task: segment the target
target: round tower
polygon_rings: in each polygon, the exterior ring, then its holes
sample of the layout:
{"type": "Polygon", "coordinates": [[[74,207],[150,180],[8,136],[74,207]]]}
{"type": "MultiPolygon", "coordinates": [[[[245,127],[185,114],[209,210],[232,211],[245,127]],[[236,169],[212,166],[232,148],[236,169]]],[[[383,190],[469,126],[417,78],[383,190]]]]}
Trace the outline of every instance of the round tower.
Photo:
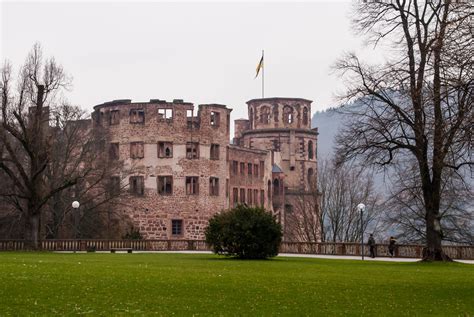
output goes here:
{"type": "Polygon", "coordinates": [[[317,129],[311,129],[311,100],[296,98],[264,98],[247,101],[249,117],[249,129],[242,132],[242,139],[241,144],[249,148],[264,149],[273,151],[273,163],[279,167],[284,173],[284,190],[286,195],[309,190],[315,186],[317,174],[317,129]]]}

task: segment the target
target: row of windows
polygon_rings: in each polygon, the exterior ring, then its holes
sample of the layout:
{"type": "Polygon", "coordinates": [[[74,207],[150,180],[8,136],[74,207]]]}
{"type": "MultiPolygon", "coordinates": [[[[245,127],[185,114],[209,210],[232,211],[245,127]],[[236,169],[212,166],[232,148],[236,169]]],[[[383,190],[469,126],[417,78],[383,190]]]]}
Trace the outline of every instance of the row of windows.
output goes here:
{"type": "MultiPolygon", "coordinates": [[[[173,158],[173,142],[158,142],[157,147],[157,158],[173,158]]],[[[130,142],[130,158],[135,159],[139,159],[144,158],[144,142],[130,142]]],[[[191,159],[197,159],[200,157],[199,152],[199,142],[186,142],[186,158],[191,159]]],[[[120,158],[119,151],[119,143],[110,143],[109,151],[109,155],[110,159],[114,160],[118,160],[120,158]]],[[[220,148],[219,144],[211,144],[210,151],[210,160],[219,160],[220,156],[220,148]]]]}
{"type": "Polygon", "coordinates": [[[263,206],[264,204],[264,190],[239,188],[234,187],[233,190],[233,205],[235,206],[239,204],[246,204],[250,206],[263,206]]]}
{"type": "MultiPolygon", "coordinates": [[[[158,194],[163,195],[173,195],[173,176],[157,176],[157,190],[158,194]]],[[[140,196],[144,196],[144,176],[131,176],[129,179],[129,189],[130,193],[140,196]]],[[[187,195],[199,195],[199,177],[193,176],[185,177],[185,187],[187,195]]],[[[215,177],[209,177],[209,195],[214,196],[219,196],[219,178],[215,177]]],[[[119,190],[120,186],[120,180],[117,176],[112,181],[113,186],[115,186],[114,190],[119,190]]]]}
{"type": "Polygon", "coordinates": [[[239,175],[243,176],[248,175],[248,177],[257,177],[262,176],[263,178],[264,168],[264,161],[260,161],[259,164],[240,162],[234,160],[233,162],[232,160],[232,165],[230,166],[231,170],[231,175],[239,175]]]}
{"type": "MultiPolygon", "coordinates": [[[[109,112],[100,112],[96,120],[99,125],[103,122],[108,122],[109,125],[116,125],[120,124],[120,110],[112,110],[109,112]],[[104,114],[108,116],[108,117],[104,119],[104,114]]],[[[145,110],[141,108],[136,109],[131,109],[129,113],[129,123],[134,124],[145,124],[145,110]]],[[[158,108],[157,112],[159,121],[164,121],[171,122],[173,119],[173,109],[169,108],[158,108]]],[[[220,125],[220,112],[211,111],[210,116],[210,125],[217,127],[220,125]]],[[[196,121],[192,110],[187,110],[187,117],[188,121],[196,121]]],[[[188,124],[188,127],[192,128],[193,124],[188,124]]]]}
{"type": "MultiPolygon", "coordinates": [[[[293,107],[289,106],[284,106],[283,111],[283,119],[284,123],[292,124],[295,120],[293,107]]],[[[260,110],[260,123],[264,124],[268,124],[270,120],[270,116],[271,112],[270,107],[266,106],[262,106],[259,110],[260,110]]],[[[307,107],[303,107],[302,124],[307,126],[309,117],[309,111],[307,107]]],[[[273,113],[274,121],[278,123],[278,107],[275,107],[273,113]]],[[[253,118],[253,110],[251,107],[249,114],[249,118],[253,118]]]]}

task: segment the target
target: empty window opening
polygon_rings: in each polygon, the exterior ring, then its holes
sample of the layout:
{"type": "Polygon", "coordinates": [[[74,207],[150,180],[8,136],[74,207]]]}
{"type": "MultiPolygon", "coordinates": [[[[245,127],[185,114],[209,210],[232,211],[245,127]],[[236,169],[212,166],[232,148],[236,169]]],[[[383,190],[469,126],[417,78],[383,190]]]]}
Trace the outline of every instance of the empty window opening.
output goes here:
{"type": "Polygon", "coordinates": [[[237,175],[238,173],[238,162],[236,161],[232,161],[232,173],[233,175],[237,175]]]}
{"type": "Polygon", "coordinates": [[[240,202],[241,204],[245,204],[246,200],[245,199],[246,194],[245,196],[245,189],[241,188],[240,191],[240,202]]]}
{"type": "Polygon", "coordinates": [[[173,110],[168,108],[159,108],[158,111],[158,119],[161,120],[166,120],[171,121],[173,118],[173,110]]]}
{"type": "Polygon", "coordinates": [[[109,197],[111,197],[119,195],[121,190],[121,180],[119,176],[111,176],[109,180],[109,186],[108,191],[109,197]]]}
{"type": "Polygon", "coordinates": [[[274,189],[273,187],[274,191],[273,190],[274,194],[275,195],[279,195],[280,193],[280,183],[278,179],[274,179],[273,183],[274,189]]]}
{"type": "Polygon", "coordinates": [[[219,144],[211,144],[210,151],[210,159],[213,160],[218,160],[219,158],[220,147],[219,144]]]}
{"type": "Polygon", "coordinates": [[[189,195],[197,195],[199,192],[199,184],[198,182],[199,178],[197,177],[186,177],[186,194],[189,195]]]}
{"type": "Polygon", "coordinates": [[[130,112],[130,123],[137,124],[143,124],[145,121],[145,111],[142,109],[131,109],[130,112]]]}
{"type": "Polygon", "coordinates": [[[131,142],[130,145],[130,158],[135,159],[139,159],[144,157],[144,143],[142,142],[131,142]]]}
{"type": "Polygon", "coordinates": [[[214,177],[210,177],[209,180],[209,192],[211,196],[218,196],[219,194],[219,178],[214,177]]]}
{"type": "Polygon", "coordinates": [[[144,177],[142,176],[131,176],[129,179],[129,183],[130,193],[135,195],[142,196],[144,195],[144,177]]]}
{"type": "Polygon", "coordinates": [[[264,124],[268,124],[269,122],[270,113],[270,109],[267,107],[261,107],[260,112],[260,123],[264,124]]]}
{"type": "Polygon", "coordinates": [[[120,115],[119,110],[112,110],[111,112],[110,110],[109,124],[112,125],[118,125],[120,122],[120,115]]]}
{"type": "Polygon", "coordinates": [[[233,199],[233,203],[234,207],[237,206],[239,200],[238,199],[238,188],[233,188],[233,193],[232,191],[233,199]]]}
{"type": "Polygon", "coordinates": [[[307,125],[308,123],[308,108],[304,107],[303,110],[303,125],[307,125]]]}
{"type": "Polygon", "coordinates": [[[197,142],[187,142],[186,145],[186,157],[189,159],[198,159],[199,157],[199,143],[197,142]]]}
{"type": "Polygon", "coordinates": [[[157,179],[158,184],[157,185],[158,189],[158,193],[161,195],[172,195],[173,189],[173,177],[171,176],[158,176],[157,179]]]}
{"type": "Polygon", "coordinates": [[[313,159],[313,153],[314,155],[313,148],[313,143],[314,142],[310,141],[308,143],[308,159],[313,159]]]}
{"type": "Polygon", "coordinates": [[[285,106],[283,110],[283,116],[284,122],[289,124],[293,123],[294,119],[293,114],[293,108],[289,106],[285,106]]]}
{"type": "Polygon", "coordinates": [[[169,158],[173,157],[173,143],[171,142],[158,142],[158,157],[161,158],[169,158]]]}
{"type": "Polygon", "coordinates": [[[109,149],[109,158],[112,160],[118,160],[119,158],[119,143],[111,143],[109,149]]]}
{"type": "Polygon", "coordinates": [[[213,126],[218,127],[220,123],[220,113],[218,112],[211,111],[210,120],[210,125],[213,126]]]}
{"type": "Polygon", "coordinates": [[[252,176],[252,171],[253,165],[252,163],[248,163],[247,166],[247,170],[249,178],[250,177],[252,176]]]}
{"type": "Polygon", "coordinates": [[[240,174],[243,176],[245,176],[245,164],[246,163],[242,162],[240,164],[240,174]]]}

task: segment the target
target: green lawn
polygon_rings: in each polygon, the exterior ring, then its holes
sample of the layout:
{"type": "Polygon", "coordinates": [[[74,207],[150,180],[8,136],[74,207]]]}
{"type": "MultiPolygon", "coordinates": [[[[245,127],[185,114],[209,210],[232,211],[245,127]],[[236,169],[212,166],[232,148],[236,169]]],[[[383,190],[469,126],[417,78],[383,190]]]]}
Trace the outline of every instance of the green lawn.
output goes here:
{"type": "Polygon", "coordinates": [[[246,315],[253,316],[284,315],[291,316],[314,315],[390,315],[394,316],[409,315],[474,316],[474,266],[465,264],[370,262],[281,257],[264,261],[252,261],[234,260],[207,254],[65,254],[43,253],[0,253],[0,316],[49,315],[59,314],[122,315],[246,315]]]}

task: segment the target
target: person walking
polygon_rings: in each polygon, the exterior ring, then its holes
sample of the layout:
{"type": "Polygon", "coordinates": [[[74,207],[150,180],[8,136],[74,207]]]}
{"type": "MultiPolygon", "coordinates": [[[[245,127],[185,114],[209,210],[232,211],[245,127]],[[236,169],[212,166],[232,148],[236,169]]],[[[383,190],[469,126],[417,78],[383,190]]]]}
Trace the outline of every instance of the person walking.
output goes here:
{"type": "Polygon", "coordinates": [[[375,241],[373,235],[374,234],[370,234],[370,236],[368,240],[368,244],[370,252],[370,256],[373,258],[375,258],[375,241]]]}
{"type": "Polygon", "coordinates": [[[389,242],[389,248],[388,246],[389,252],[391,257],[393,258],[396,245],[396,239],[392,236],[391,235],[389,242]]]}

